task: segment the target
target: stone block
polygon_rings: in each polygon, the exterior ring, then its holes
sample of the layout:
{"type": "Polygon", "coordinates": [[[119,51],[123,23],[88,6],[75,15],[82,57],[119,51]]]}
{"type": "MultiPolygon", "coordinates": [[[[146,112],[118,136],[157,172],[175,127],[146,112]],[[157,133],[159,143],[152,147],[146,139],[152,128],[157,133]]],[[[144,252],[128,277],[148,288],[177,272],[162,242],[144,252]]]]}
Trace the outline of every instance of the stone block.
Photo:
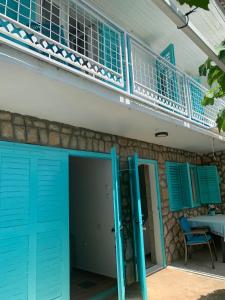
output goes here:
{"type": "Polygon", "coordinates": [[[1,134],[2,138],[9,139],[13,139],[13,127],[11,122],[9,121],[2,121],[1,124],[1,134]]]}
{"type": "Polygon", "coordinates": [[[12,116],[10,112],[2,111],[0,111],[0,120],[6,121],[10,121],[11,120],[11,116],[12,116]]]}
{"type": "Polygon", "coordinates": [[[14,128],[15,135],[15,139],[22,142],[22,141],[26,141],[26,135],[25,126],[16,125],[14,128]]]}
{"type": "Polygon", "coordinates": [[[45,129],[39,129],[39,132],[40,144],[47,145],[49,141],[48,136],[48,131],[45,129]]]}
{"type": "Polygon", "coordinates": [[[60,144],[60,134],[58,132],[54,131],[50,131],[49,136],[49,144],[53,146],[60,146],[61,142],[60,144]]]}
{"type": "Polygon", "coordinates": [[[32,144],[36,144],[39,143],[38,135],[38,131],[37,128],[31,127],[27,127],[27,142],[32,144]]]}

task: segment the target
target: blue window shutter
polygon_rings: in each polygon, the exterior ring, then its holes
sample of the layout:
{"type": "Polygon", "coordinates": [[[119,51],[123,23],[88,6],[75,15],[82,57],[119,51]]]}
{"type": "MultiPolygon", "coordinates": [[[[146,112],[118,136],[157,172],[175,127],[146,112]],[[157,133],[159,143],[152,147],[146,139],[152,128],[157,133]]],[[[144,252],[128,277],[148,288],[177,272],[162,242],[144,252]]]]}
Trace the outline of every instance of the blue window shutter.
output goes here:
{"type": "MultiPolygon", "coordinates": [[[[175,69],[162,63],[160,63],[160,60],[157,60],[156,65],[157,72],[158,90],[159,93],[177,102],[179,102],[179,98],[178,83],[175,69]]],[[[162,57],[175,66],[175,64],[176,66],[174,44],[170,44],[160,53],[161,57],[162,57]]]]}
{"type": "Polygon", "coordinates": [[[191,185],[190,172],[189,168],[190,168],[188,163],[182,163],[179,165],[180,169],[180,174],[182,197],[183,208],[188,208],[192,207],[192,203],[193,201],[192,196],[191,185]]]}
{"type": "Polygon", "coordinates": [[[174,162],[166,162],[166,167],[167,181],[169,198],[169,202],[171,211],[176,211],[181,210],[183,206],[182,199],[182,194],[180,178],[180,171],[179,164],[174,162]]]}
{"type": "Polygon", "coordinates": [[[221,203],[221,196],[220,191],[219,176],[217,168],[215,165],[211,165],[213,166],[199,166],[198,169],[198,175],[200,194],[201,202],[202,204],[206,204],[221,203]]]}
{"type": "Polygon", "coordinates": [[[196,207],[200,206],[201,202],[200,197],[199,185],[198,176],[198,172],[197,170],[198,166],[196,165],[190,165],[190,177],[192,197],[192,207],[196,207]]]}
{"type": "Polygon", "coordinates": [[[175,54],[174,45],[172,44],[170,44],[159,54],[169,62],[175,66],[176,64],[175,58],[175,54]]]}
{"type": "Polygon", "coordinates": [[[188,208],[192,207],[192,199],[191,186],[189,170],[189,165],[186,163],[167,162],[166,165],[166,170],[168,187],[169,199],[170,209],[173,211],[182,210],[180,209],[188,208]]]}

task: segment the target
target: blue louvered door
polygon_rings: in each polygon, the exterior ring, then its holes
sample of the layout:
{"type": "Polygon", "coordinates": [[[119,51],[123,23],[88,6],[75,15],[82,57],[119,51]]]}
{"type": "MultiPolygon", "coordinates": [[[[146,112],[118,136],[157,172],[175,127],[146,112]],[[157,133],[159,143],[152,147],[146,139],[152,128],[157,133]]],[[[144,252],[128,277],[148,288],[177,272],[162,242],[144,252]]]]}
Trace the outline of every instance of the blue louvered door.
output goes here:
{"type": "Polygon", "coordinates": [[[14,144],[4,145],[0,147],[0,267],[0,299],[15,300],[69,300],[69,251],[68,247],[69,243],[68,226],[68,188],[67,155],[54,151],[47,151],[39,150],[39,147],[25,147],[14,144]]]}
{"type": "Polygon", "coordinates": [[[130,182],[131,194],[132,216],[133,227],[135,255],[136,273],[137,280],[139,284],[143,300],[148,300],[147,294],[146,277],[145,256],[144,249],[143,226],[142,214],[141,201],[139,181],[138,164],[138,157],[136,153],[134,156],[129,158],[130,182]]]}
{"type": "Polygon", "coordinates": [[[206,204],[221,203],[220,184],[219,176],[216,165],[212,165],[210,166],[198,166],[197,168],[199,185],[201,204],[206,204]]]}

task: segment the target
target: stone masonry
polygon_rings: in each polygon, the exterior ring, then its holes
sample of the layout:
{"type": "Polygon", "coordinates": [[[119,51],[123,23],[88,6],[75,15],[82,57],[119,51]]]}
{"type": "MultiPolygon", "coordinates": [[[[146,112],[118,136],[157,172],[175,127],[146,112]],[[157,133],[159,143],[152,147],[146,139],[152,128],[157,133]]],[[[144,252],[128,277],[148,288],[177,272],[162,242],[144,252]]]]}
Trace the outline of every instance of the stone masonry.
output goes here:
{"type": "MultiPolygon", "coordinates": [[[[90,130],[49,121],[36,118],[3,111],[0,111],[0,139],[10,141],[48,146],[109,153],[112,147],[115,146],[120,157],[121,199],[124,228],[124,247],[126,262],[126,266],[127,282],[130,283],[133,279],[133,269],[134,267],[132,245],[132,231],[128,167],[127,158],[137,152],[140,158],[150,159],[158,161],[162,208],[162,212],[164,228],[164,232],[167,263],[171,263],[173,259],[184,254],[183,241],[178,222],[178,218],[182,215],[190,216],[202,214],[206,214],[206,207],[194,209],[189,209],[184,211],[171,213],[169,208],[168,195],[165,168],[165,161],[184,162],[199,164],[203,162],[210,161],[211,156],[203,157],[195,153],[175,149],[109,134],[97,132],[90,130]]],[[[217,162],[223,179],[222,188],[222,197],[225,204],[225,154],[220,153],[217,157],[217,162]]]]}

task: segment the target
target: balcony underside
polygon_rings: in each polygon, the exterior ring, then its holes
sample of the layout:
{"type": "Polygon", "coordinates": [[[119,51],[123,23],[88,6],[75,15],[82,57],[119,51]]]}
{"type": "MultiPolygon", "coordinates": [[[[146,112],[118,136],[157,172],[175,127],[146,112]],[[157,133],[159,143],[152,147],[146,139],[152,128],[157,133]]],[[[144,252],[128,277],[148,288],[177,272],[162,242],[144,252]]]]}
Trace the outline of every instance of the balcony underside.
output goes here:
{"type": "Polygon", "coordinates": [[[214,136],[215,150],[224,150],[225,146],[224,139],[216,134],[182,120],[163,113],[152,108],[139,105],[131,99],[125,99],[121,94],[104,87],[63,70],[55,67],[24,54],[13,49],[2,45],[0,48],[0,72],[1,87],[0,108],[4,110],[25,114],[87,128],[94,130],[128,137],[149,142],[197,152],[212,152],[212,140],[214,136]],[[167,130],[169,134],[168,138],[155,138],[155,132],[167,130]]]}

